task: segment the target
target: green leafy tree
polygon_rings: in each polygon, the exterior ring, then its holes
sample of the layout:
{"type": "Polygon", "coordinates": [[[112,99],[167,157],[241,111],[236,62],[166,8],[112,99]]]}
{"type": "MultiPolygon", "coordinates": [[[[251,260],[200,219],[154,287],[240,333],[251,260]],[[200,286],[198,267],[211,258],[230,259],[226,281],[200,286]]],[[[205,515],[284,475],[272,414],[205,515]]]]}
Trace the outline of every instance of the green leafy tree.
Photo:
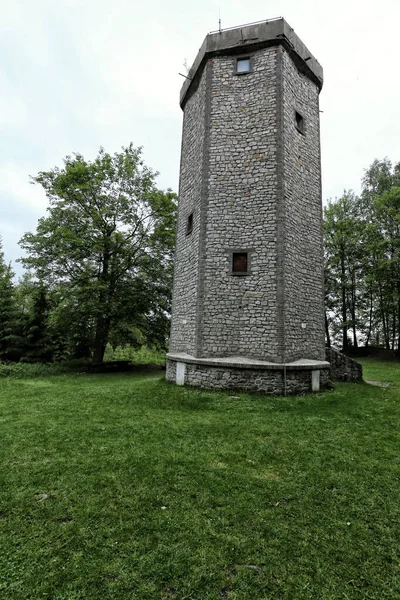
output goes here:
{"type": "Polygon", "coordinates": [[[14,274],[10,264],[6,264],[4,258],[4,253],[2,249],[2,240],[0,236],[0,359],[7,360],[18,360],[20,355],[20,339],[19,322],[13,282],[13,278],[14,274]]]}
{"type": "Polygon", "coordinates": [[[378,252],[379,260],[375,270],[375,274],[380,284],[380,288],[385,299],[386,308],[385,331],[386,346],[393,350],[400,349],[400,187],[394,186],[389,190],[384,192],[375,199],[375,208],[379,230],[378,243],[378,252]]]}
{"type": "Polygon", "coordinates": [[[49,321],[50,303],[47,290],[43,282],[33,282],[29,290],[28,305],[28,313],[25,317],[23,326],[24,332],[24,338],[22,359],[31,362],[49,362],[53,360],[54,350],[54,346],[49,326],[49,321]]]}
{"type": "Polygon", "coordinates": [[[68,324],[75,330],[85,324],[85,343],[90,344],[93,363],[102,362],[106,345],[112,332],[125,323],[125,334],[140,322],[149,339],[154,338],[165,343],[169,311],[176,215],[176,196],[171,191],[163,192],[155,187],[156,174],[143,163],[140,149],[130,145],[111,156],[101,148],[94,162],[86,161],[82,155],[66,156],[63,167],[39,173],[32,182],[43,186],[49,200],[48,215],[40,219],[35,233],[25,233],[20,243],[29,256],[21,261],[51,288],[58,288],[61,308],[52,317],[53,324],[62,322],[61,312],[77,315],[68,324]]]}
{"type": "Polygon", "coordinates": [[[93,295],[91,286],[72,287],[69,282],[60,282],[53,286],[50,295],[52,306],[49,316],[49,327],[53,341],[55,358],[59,360],[66,359],[79,359],[91,357],[94,343],[95,323],[94,316],[97,300],[93,295]]]}
{"type": "Polygon", "coordinates": [[[342,346],[344,351],[349,350],[349,331],[352,330],[353,346],[358,347],[357,333],[359,322],[359,314],[362,302],[361,272],[362,268],[362,247],[360,243],[362,228],[358,210],[358,200],[355,194],[350,191],[344,193],[341,198],[329,202],[324,213],[325,262],[326,301],[328,312],[335,317],[331,321],[336,321],[338,330],[342,331],[342,346]]]}
{"type": "Polygon", "coordinates": [[[358,346],[358,339],[363,340],[366,345],[383,345],[387,350],[396,351],[400,346],[400,163],[393,166],[389,158],[375,160],[366,171],[362,183],[362,192],[360,198],[348,192],[325,209],[325,286],[327,339],[332,332],[334,339],[341,331],[343,348],[347,350],[349,346],[349,332],[352,331],[353,345],[358,346]]]}
{"type": "Polygon", "coordinates": [[[366,169],[362,181],[362,192],[359,200],[362,207],[362,211],[364,219],[373,220],[375,213],[375,198],[384,192],[390,190],[392,186],[399,177],[393,172],[392,163],[386,156],[383,160],[375,159],[368,169],[366,169]]]}
{"type": "Polygon", "coordinates": [[[375,160],[366,171],[362,184],[361,204],[364,227],[363,237],[365,241],[364,267],[366,285],[368,289],[369,307],[369,314],[367,330],[367,345],[370,339],[377,345],[383,345],[387,350],[399,348],[399,326],[400,316],[399,312],[398,237],[398,192],[400,184],[400,163],[393,167],[390,159],[386,158],[382,160],[375,160]]]}

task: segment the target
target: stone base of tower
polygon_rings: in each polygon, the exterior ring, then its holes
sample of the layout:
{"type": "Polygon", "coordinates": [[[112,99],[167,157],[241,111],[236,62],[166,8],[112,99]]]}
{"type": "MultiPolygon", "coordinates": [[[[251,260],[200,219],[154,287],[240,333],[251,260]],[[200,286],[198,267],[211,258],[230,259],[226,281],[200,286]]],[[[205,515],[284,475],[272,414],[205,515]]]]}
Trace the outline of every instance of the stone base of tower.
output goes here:
{"type": "Polygon", "coordinates": [[[234,389],[276,395],[316,392],[329,380],[329,363],[324,361],[317,361],[305,359],[285,364],[262,361],[241,357],[205,358],[196,358],[184,353],[168,353],[166,360],[166,380],[181,385],[185,384],[197,387],[216,389],[234,389]]]}

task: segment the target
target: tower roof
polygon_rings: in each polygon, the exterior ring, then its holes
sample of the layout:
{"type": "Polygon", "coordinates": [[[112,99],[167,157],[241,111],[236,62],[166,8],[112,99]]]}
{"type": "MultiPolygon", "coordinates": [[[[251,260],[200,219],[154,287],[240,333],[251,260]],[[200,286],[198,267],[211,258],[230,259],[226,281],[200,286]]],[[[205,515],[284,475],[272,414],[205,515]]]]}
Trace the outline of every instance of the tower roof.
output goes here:
{"type": "Polygon", "coordinates": [[[274,19],[262,21],[209,33],[204,40],[195,60],[181,89],[180,102],[182,109],[189,95],[189,91],[195,90],[205,63],[211,56],[231,54],[240,54],[279,44],[284,46],[291,55],[299,70],[305,74],[321,88],[323,83],[323,69],[317,60],[310,52],[287,22],[280,16],[274,19]]]}

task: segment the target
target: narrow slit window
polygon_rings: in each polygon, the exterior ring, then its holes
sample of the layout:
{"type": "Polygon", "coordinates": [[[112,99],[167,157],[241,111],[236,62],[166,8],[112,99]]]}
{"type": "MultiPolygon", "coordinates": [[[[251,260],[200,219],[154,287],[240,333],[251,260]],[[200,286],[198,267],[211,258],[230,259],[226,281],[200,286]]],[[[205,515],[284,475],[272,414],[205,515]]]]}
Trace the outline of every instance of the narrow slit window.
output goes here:
{"type": "Polygon", "coordinates": [[[188,235],[192,233],[193,227],[193,213],[192,213],[188,216],[187,220],[186,231],[186,235],[188,235]]]}
{"type": "Polygon", "coordinates": [[[236,72],[237,74],[241,74],[250,72],[250,57],[242,57],[244,58],[239,58],[237,59],[236,68],[236,72]]]}
{"type": "Polygon", "coordinates": [[[232,255],[232,273],[245,274],[248,272],[248,252],[233,252],[232,255]]]}
{"type": "Polygon", "coordinates": [[[304,135],[304,119],[301,114],[296,111],[295,112],[295,121],[296,129],[301,133],[304,135]]]}

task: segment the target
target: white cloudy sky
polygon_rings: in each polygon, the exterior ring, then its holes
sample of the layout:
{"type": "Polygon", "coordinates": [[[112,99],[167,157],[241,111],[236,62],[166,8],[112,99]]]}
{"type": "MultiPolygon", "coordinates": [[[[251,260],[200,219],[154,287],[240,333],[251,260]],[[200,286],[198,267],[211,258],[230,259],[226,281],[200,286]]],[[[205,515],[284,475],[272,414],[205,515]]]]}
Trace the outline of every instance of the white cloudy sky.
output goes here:
{"type": "Polygon", "coordinates": [[[400,94],[398,25],[400,21],[400,0],[268,0],[203,0],[196,2],[183,0],[0,0],[0,233],[3,237],[6,260],[14,260],[22,254],[17,243],[24,232],[35,228],[38,217],[45,213],[46,199],[39,188],[29,184],[29,176],[61,164],[64,155],[78,151],[88,158],[94,158],[100,145],[111,153],[132,141],[143,146],[146,163],[160,172],[158,186],[177,190],[182,116],[178,102],[184,59],[191,65],[206,34],[217,27],[220,8],[223,28],[278,16],[285,18],[323,66],[325,82],[321,97],[323,199],[340,195],[344,188],[359,191],[363,170],[376,158],[388,156],[394,161],[400,161],[400,94]]]}

